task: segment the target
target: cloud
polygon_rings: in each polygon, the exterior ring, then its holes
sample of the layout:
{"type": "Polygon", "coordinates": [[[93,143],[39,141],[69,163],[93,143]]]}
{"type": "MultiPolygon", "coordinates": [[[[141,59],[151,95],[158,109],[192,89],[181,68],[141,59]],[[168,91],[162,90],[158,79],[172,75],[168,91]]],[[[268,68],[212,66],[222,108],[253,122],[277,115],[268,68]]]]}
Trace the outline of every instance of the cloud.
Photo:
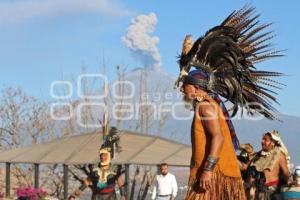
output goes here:
{"type": "Polygon", "coordinates": [[[21,23],[29,21],[34,18],[57,17],[71,14],[84,13],[98,13],[103,15],[120,17],[132,15],[132,12],[123,6],[116,0],[14,0],[16,1],[4,2],[0,2],[0,24],[8,24],[21,23]]]}
{"type": "Polygon", "coordinates": [[[126,36],[122,37],[122,40],[126,46],[130,49],[136,59],[140,61],[145,67],[149,67],[155,70],[159,70],[161,65],[161,57],[157,45],[159,42],[159,37],[155,36],[148,35],[153,32],[158,21],[157,17],[156,17],[155,13],[151,13],[148,15],[140,15],[132,19],[130,24],[127,30],[126,36]]]}

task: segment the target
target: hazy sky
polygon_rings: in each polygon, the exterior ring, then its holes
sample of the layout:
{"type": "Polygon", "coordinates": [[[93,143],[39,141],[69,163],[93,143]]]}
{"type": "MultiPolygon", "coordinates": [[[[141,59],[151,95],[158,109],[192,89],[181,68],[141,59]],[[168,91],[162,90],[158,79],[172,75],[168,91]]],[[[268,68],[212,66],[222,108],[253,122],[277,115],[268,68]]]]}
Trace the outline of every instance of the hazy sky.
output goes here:
{"type": "Polygon", "coordinates": [[[0,87],[2,89],[9,86],[22,87],[27,93],[42,98],[50,98],[49,90],[51,82],[58,80],[69,80],[79,75],[83,65],[87,66],[89,72],[100,72],[100,66],[105,62],[109,74],[113,74],[116,65],[122,65],[129,70],[150,63],[175,76],[178,74],[178,66],[176,62],[176,56],[180,52],[182,41],[185,35],[190,33],[196,38],[204,34],[206,30],[218,24],[235,9],[238,9],[250,2],[261,15],[261,22],[274,22],[272,29],[278,35],[273,39],[276,49],[287,49],[286,56],[265,62],[258,66],[262,69],[280,71],[289,75],[279,79],[288,86],[279,94],[279,100],[281,104],[278,108],[284,114],[300,116],[300,107],[297,103],[300,96],[298,88],[300,84],[300,68],[297,54],[300,50],[299,35],[300,2],[296,0],[285,1],[257,0],[253,1],[219,0],[201,1],[197,0],[189,1],[150,1],[130,0],[124,1],[111,0],[0,0],[0,87]],[[151,56],[140,57],[134,51],[151,56]]]}

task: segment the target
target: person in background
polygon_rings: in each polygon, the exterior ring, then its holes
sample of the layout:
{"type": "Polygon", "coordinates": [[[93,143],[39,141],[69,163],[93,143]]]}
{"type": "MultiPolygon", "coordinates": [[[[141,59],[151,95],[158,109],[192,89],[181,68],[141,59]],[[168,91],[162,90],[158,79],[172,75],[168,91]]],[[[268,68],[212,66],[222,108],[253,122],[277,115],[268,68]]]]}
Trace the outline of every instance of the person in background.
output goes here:
{"type": "Polygon", "coordinates": [[[246,171],[248,166],[250,162],[254,157],[255,156],[255,152],[253,146],[249,143],[245,143],[247,144],[241,144],[239,148],[240,152],[239,156],[238,154],[238,159],[242,173],[246,171]]]}
{"type": "Polygon", "coordinates": [[[254,193],[255,193],[253,184],[252,183],[254,182],[249,175],[248,167],[251,162],[251,161],[255,156],[256,155],[255,151],[253,147],[250,143],[245,143],[247,144],[241,144],[239,148],[240,152],[239,156],[238,154],[238,159],[243,180],[244,180],[244,187],[247,199],[250,200],[254,199],[254,193]]]}
{"type": "Polygon", "coordinates": [[[116,182],[120,190],[121,198],[121,200],[125,200],[125,192],[124,183],[121,174],[118,173],[118,169],[117,166],[113,165],[111,162],[111,158],[110,151],[106,148],[100,150],[100,161],[99,165],[93,168],[92,172],[88,178],[84,180],[84,183],[75,193],[76,196],[79,196],[84,189],[88,187],[92,188],[92,200],[116,200],[117,198],[115,190],[115,189],[116,182]]]}
{"type": "Polygon", "coordinates": [[[282,198],[280,192],[280,187],[285,184],[290,185],[292,182],[291,178],[291,174],[288,167],[288,163],[290,158],[287,149],[283,143],[279,135],[278,131],[273,131],[264,133],[261,141],[262,149],[256,155],[253,159],[249,166],[249,170],[253,169],[257,172],[249,174],[254,174],[255,184],[255,200],[274,200],[282,198]],[[262,174],[258,176],[257,174],[262,174]]]}
{"type": "Polygon", "coordinates": [[[91,171],[87,178],[84,180],[82,185],[78,189],[75,193],[76,196],[79,196],[85,188],[89,187],[92,191],[92,200],[117,200],[117,197],[115,189],[116,184],[119,188],[121,197],[120,196],[120,200],[125,200],[125,184],[122,178],[122,174],[120,166],[115,165],[111,162],[114,157],[115,151],[115,147],[118,147],[119,138],[118,134],[118,130],[114,127],[112,127],[109,132],[100,148],[99,155],[100,163],[96,166],[91,166],[91,171]]]}
{"type": "Polygon", "coordinates": [[[152,200],[156,199],[157,200],[175,200],[175,199],[177,195],[178,188],[176,179],[174,175],[168,172],[168,164],[166,163],[162,163],[160,166],[160,174],[156,176],[155,184],[153,190],[152,196],[152,200]]]}
{"type": "Polygon", "coordinates": [[[297,166],[295,169],[294,173],[294,177],[295,185],[299,187],[300,187],[300,166],[297,166]]]}

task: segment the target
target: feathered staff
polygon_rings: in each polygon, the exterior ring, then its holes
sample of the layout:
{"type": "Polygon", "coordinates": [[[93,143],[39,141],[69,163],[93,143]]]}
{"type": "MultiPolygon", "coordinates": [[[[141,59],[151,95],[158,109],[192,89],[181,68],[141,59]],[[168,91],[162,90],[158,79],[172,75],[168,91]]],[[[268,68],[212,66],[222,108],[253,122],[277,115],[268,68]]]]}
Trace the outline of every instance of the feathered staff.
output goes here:
{"type": "Polygon", "coordinates": [[[244,6],[246,7],[232,13],[218,26],[211,29],[202,37],[193,42],[190,35],[186,36],[183,45],[182,53],[179,58],[180,74],[175,84],[178,88],[180,82],[186,77],[192,66],[203,71],[208,74],[208,79],[205,84],[208,91],[219,94],[233,103],[233,117],[237,112],[239,106],[247,109],[248,113],[252,114],[256,111],[262,114],[269,119],[273,119],[276,117],[271,113],[276,110],[272,105],[273,102],[278,103],[274,96],[275,92],[267,87],[278,88],[281,84],[271,79],[272,77],[284,75],[281,73],[257,70],[253,65],[270,58],[281,56],[281,51],[276,51],[271,48],[270,40],[274,36],[272,31],[266,32],[263,31],[272,24],[260,24],[258,19],[259,15],[255,15],[255,7],[244,6]]]}

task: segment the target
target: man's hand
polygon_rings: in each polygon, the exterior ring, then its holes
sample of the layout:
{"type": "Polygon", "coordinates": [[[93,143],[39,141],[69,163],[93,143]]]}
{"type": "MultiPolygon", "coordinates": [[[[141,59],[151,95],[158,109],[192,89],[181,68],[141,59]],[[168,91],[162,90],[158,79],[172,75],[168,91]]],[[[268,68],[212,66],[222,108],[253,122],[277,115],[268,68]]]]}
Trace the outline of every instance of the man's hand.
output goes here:
{"type": "Polygon", "coordinates": [[[203,171],[200,178],[200,188],[205,189],[203,190],[208,190],[211,186],[212,172],[208,171],[203,171]]]}
{"type": "Polygon", "coordinates": [[[175,200],[175,196],[174,198],[172,195],[171,200],[175,200]]]}
{"type": "Polygon", "coordinates": [[[297,183],[297,182],[290,179],[287,181],[287,186],[291,187],[292,186],[296,185],[297,183]]]}
{"type": "Polygon", "coordinates": [[[79,189],[75,191],[75,195],[78,196],[80,196],[81,192],[81,190],[79,189]]]}
{"type": "Polygon", "coordinates": [[[89,186],[92,185],[92,182],[90,178],[87,178],[86,180],[85,178],[83,183],[85,186],[89,186]]]}

